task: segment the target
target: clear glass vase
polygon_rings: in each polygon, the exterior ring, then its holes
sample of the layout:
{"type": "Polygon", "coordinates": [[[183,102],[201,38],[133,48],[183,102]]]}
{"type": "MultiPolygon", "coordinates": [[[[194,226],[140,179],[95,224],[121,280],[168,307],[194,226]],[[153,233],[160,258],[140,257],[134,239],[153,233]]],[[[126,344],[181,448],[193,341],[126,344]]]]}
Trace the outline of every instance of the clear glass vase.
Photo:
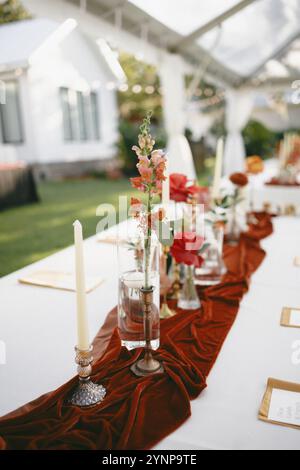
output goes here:
{"type": "Polygon", "coordinates": [[[224,226],[217,223],[213,225],[207,224],[205,230],[205,240],[209,246],[205,252],[200,255],[204,258],[203,266],[195,269],[195,285],[205,286],[218,285],[221,281],[222,277],[226,272],[226,268],[223,259],[224,230],[224,226]]]}
{"type": "Polygon", "coordinates": [[[228,229],[227,240],[228,244],[233,245],[238,245],[240,239],[241,233],[242,232],[238,217],[238,212],[237,205],[234,205],[231,210],[231,213],[229,214],[228,229]]]}
{"type": "Polygon", "coordinates": [[[194,310],[200,308],[201,304],[197,291],[194,280],[194,266],[188,265],[184,265],[184,280],[183,285],[179,294],[178,307],[185,310],[194,310]]]}
{"type": "Polygon", "coordinates": [[[159,243],[155,235],[151,239],[150,247],[148,256],[145,247],[145,241],[142,234],[138,234],[137,236],[129,238],[126,242],[122,242],[118,246],[119,282],[118,315],[118,324],[121,341],[123,346],[130,350],[145,347],[144,318],[141,288],[145,287],[146,283],[154,288],[153,297],[151,327],[151,345],[154,350],[158,349],[160,341],[160,286],[159,263],[159,243]]]}

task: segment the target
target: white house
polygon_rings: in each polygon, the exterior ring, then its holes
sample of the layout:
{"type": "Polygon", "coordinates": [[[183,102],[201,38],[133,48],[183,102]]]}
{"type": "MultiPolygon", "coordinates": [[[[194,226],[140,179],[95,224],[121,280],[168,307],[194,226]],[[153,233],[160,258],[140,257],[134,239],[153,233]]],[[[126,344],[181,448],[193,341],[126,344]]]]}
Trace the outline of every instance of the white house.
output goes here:
{"type": "Polygon", "coordinates": [[[116,154],[118,115],[115,87],[126,78],[117,59],[104,41],[97,44],[76,29],[76,20],[69,19],[61,25],[47,19],[40,18],[6,24],[0,27],[0,162],[21,160],[34,164],[37,172],[46,176],[54,177],[64,174],[80,173],[90,169],[103,168],[116,154]]]}

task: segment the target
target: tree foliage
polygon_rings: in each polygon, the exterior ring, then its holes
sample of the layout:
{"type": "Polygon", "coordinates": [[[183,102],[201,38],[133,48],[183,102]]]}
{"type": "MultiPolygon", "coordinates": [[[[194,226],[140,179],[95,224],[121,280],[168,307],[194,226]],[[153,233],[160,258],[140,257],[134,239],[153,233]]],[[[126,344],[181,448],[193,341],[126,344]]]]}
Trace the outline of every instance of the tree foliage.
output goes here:
{"type": "Polygon", "coordinates": [[[4,3],[0,4],[0,24],[3,24],[16,21],[27,19],[31,18],[31,16],[23,6],[19,0],[6,0],[4,3]]]}
{"type": "Polygon", "coordinates": [[[152,112],[152,133],[156,141],[157,146],[163,148],[166,144],[166,137],[163,129],[162,108],[162,97],[160,91],[160,83],[156,68],[137,59],[132,55],[121,52],[119,59],[127,78],[127,86],[122,90],[122,86],[118,94],[118,99],[120,115],[120,122],[119,129],[120,133],[119,148],[119,154],[123,163],[123,170],[125,174],[131,175],[135,175],[136,171],[136,160],[131,147],[136,144],[137,136],[139,132],[139,125],[148,112],[152,112]]]}
{"type": "Polygon", "coordinates": [[[282,137],[282,133],[277,133],[272,131],[268,129],[262,124],[254,120],[250,120],[244,130],[243,135],[246,147],[246,151],[248,156],[254,155],[258,155],[263,158],[265,158],[273,156],[278,142],[282,137]]]}
{"type": "Polygon", "coordinates": [[[160,81],[155,67],[138,60],[132,55],[125,53],[121,53],[119,59],[122,66],[127,77],[128,90],[124,91],[119,91],[118,98],[121,117],[131,122],[140,122],[150,110],[153,112],[152,121],[156,124],[161,124],[162,118],[162,98],[160,92],[160,81]]]}

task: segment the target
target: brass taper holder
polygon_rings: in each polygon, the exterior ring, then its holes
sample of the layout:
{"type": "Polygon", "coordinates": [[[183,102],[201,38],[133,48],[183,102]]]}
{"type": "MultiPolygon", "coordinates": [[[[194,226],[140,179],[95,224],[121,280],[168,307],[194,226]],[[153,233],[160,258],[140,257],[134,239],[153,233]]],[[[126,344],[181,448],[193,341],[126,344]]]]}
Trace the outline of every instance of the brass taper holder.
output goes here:
{"type": "Polygon", "coordinates": [[[143,377],[154,374],[163,373],[164,369],[161,363],[157,360],[153,358],[152,351],[151,341],[152,337],[152,316],[153,294],[154,289],[155,288],[151,287],[147,289],[141,287],[141,292],[143,307],[144,320],[145,348],[145,353],[143,358],[138,360],[131,368],[131,370],[135,375],[139,377],[143,377]]]}

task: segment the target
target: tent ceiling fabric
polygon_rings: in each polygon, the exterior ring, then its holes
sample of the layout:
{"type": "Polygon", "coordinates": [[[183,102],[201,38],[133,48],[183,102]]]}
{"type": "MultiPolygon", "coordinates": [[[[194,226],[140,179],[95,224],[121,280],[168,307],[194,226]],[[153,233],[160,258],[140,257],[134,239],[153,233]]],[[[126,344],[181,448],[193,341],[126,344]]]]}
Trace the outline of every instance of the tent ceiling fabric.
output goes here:
{"type": "Polygon", "coordinates": [[[198,0],[192,0],[174,1],[170,2],[170,0],[130,0],[131,3],[142,9],[150,15],[171,29],[184,36],[187,36],[200,27],[208,23],[217,16],[219,16],[231,7],[239,3],[237,0],[211,0],[208,2],[202,2],[198,0]]]}
{"type": "MultiPolygon", "coordinates": [[[[223,63],[229,64],[230,68],[240,75],[245,76],[252,75],[256,68],[262,64],[287,42],[296,35],[300,33],[300,2],[297,0],[261,0],[254,3],[227,20],[223,25],[219,44],[213,52],[214,56],[223,63]]],[[[200,45],[206,49],[209,48],[217,31],[213,29],[199,40],[200,45]]]]}
{"type": "Polygon", "coordinates": [[[194,0],[106,0],[63,0],[78,7],[83,4],[87,12],[103,20],[114,27],[132,35],[136,39],[140,39],[141,49],[145,39],[157,49],[180,53],[186,61],[196,68],[205,68],[207,78],[228,88],[240,88],[246,85],[285,88],[298,78],[300,70],[299,61],[295,62],[290,60],[296,56],[290,54],[289,63],[285,64],[281,57],[287,56],[289,51],[293,49],[294,43],[300,36],[300,0],[212,0],[206,1],[194,0]],[[280,60],[283,67],[264,66],[275,59],[280,60]],[[118,25],[116,12],[120,13],[118,25]]]}
{"type": "MultiPolygon", "coordinates": [[[[293,42],[300,33],[300,0],[211,0],[207,2],[196,0],[178,0],[170,2],[170,0],[130,0],[126,1],[114,0],[87,0],[87,8],[95,13],[98,5],[100,16],[112,12],[114,8],[121,8],[123,13],[123,22],[122,27],[137,35],[140,34],[141,25],[147,25],[148,31],[148,40],[157,45],[169,49],[181,43],[185,46],[179,49],[181,54],[194,63],[200,65],[210,57],[207,73],[215,76],[229,86],[236,87],[243,85],[247,79],[251,80],[263,72],[264,61],[269,62],[277,51],[286,52],[293,46],[293,42]],[[200,37],[185,44],[185,39],[218,17],[235,8],[237,10],[223,20],[220,34],[218,25],[200,37]],[[285,44],[287,51],[280,50],[285,44]],[[216,44],[216,38],[219,33],[220,37],[216,44]]],[[[279,79],[278,83],[288,79],[289,75],[294,72],[290,67],[286,68],[287,74],[275,72],[280,69],[274,67],[274,76],[270,77],[270,66],[266,75],[260,75],[266,79],[279,79]]],[[[75,4],[79,0],[68,0],[75,4]]],[[[292,69],[296,68],[294,63],[292,69]]]]}

